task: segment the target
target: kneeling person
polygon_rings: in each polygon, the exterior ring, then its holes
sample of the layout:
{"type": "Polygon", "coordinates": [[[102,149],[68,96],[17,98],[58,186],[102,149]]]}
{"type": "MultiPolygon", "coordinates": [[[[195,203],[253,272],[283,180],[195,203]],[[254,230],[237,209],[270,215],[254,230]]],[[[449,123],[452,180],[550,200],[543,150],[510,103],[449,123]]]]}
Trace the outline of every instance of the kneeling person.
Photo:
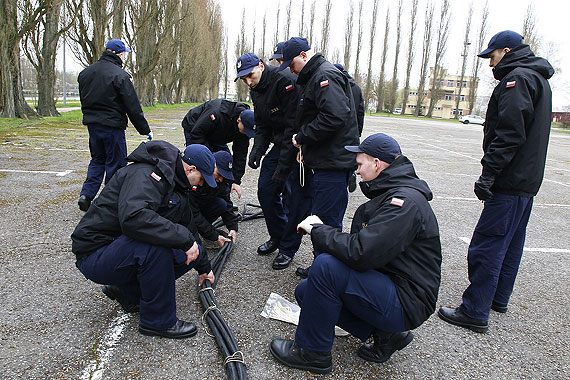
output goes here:
{"type": "Polygon", "coordinates": [[[86,278],[103,285],[103,292],[110,298],[118,301],[126,313],[140,311],[139,331],[143,334],[160,336],[168,338],[187,338],[196,334],[197,330],[195,324],[178,319],[176,313],[175,280],[193,268],[198,271],[200,284],[206,279],[213,283],[214,277],[205,249],[198,245],[192,230],[194,229],[188,196],[191,186],[201,185],[205,181],[212,186],[216,186],[213,176],[214,166],[214,156],[204,145],[189,145],[183,154],[174,146],[164,141],[152,141],[140,145],[126,159],[132,163],[116,172],[78,224],[72,235],[72,250],[77,257],[76,265],[86,278]]]}
{"type": "Polygon", "coordinates": [[[367,361],[384,362],[397,350],[401,350],[412,341],[413,335],[409,330],[419,327],[434,312],[440,283],[441,249],[437,220],[428,202],[433,197],[427,183],[417,177],[413,165],[401,152],[398,143],[387,135],[379,133],[368,137],[359,146],[345,146],[348,151],[357,152],[358,175],[362,177],[361,190],[370,200],[358,208],[354,216],[350,233],[343,233],[334,227],[323,224],[317,216],[310,216],[299,224],[299,228],[310,234],[314,248],[322,253],[316,257],[307,278],[296,287],[295,296],[301,308],[300,319],[294,340],[274,339],[269,350],[278,361],[288,366],[318,373],[329,373],[332,368],[331,350],[334,338],[334,326],[337,325],[363,341],[373,336],[374,342],[360,347],[357,354],[367,361]]]}

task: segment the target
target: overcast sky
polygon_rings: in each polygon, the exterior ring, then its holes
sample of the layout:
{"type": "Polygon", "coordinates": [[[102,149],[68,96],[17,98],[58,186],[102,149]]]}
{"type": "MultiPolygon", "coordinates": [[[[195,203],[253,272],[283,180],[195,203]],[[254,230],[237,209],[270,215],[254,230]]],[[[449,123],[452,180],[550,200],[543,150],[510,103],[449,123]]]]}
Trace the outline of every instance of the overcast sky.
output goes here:
{"type": "MultiPolygon", "coordinates": [[[[553,108],[558,109],[570,105],[570,42],[567,36],[569,31],[568,20],[570,13],[570,0],[491,0],[489,4],[489,28],[487,40],[495,33],[507,29],[521,32],[523,21],[528,5],[533,3],[537,22],[537,32],[542,41],[542,54],[547,57],[558,71],[550,82],[553,89],[553,108]]],[[[272,50],[277,10],[280,6],[280,40],[285,39],[283,22],[286,17],[285,13],[289,0],[217,0],[220,5],[229,37],[230,51],[234,51],[235,41],[240,32],[243,10],[246,9],[246,35],[251,46],[254,22],[256,27],[256,52],[261,44],[262,24],[263,15],[267,12],[267,22],[266,51],[272,50]]],[[[452,19],[444,65],[451,74],[460,74],[462,48],[466,16],[470,1],[466,0],[451,0],[452,19]]],[[[386,70],[388,79],[392,74],[395,50],[395,29],[397,0],[380,0],[372,68],[374,74],[378,75],[380,68],[380,59],[383,40],[386,12],[389,7],[391,25],[386,70]]],[[[332,20],[329,38],[328,57],[332,57],[334,50],[338,49],[342,57],[345,25],[345,18],[349,8],[350,0],[333,0],[331,15],[332,20]]],[[[412,71],[411,86],[417,86],[420,67],[425,7],[428,0],[419,0],[418,23],[416,34],[416,58],[412,71]]],[[[411,0],[403,0],[404,6],[402,21],[402,43],[399,61],[398,76],[401,84],[405,78],[406,42],[409,31],[411,0]]],[[[364,10],[362,51],[360,57],[360,71],[364,73],[367,69],[370,23],[373,4],[373,0],[364,0],[364,10]]],[[[484,0],[475,0],[474,5],[474,12],[471,29],[471,46],[476,45],[476,35],[480,22],[484,0]]],[[[290,36],[300,35],[299,29],[302,0],[292,0],[292,21],[290,27],[290,36]]],[[[492,75],[486,59],[480,72],[481,84],[479,95],[490,94],[492,88],[487,84],[491,82],[492,75]]],[[[321,40],[320,33],[326,0],[316,0],[316,21],[314,27],[316,39],[321,40]]],[[[305,0],[304,21],[308,22],[312,0],[305,0]]],[[[432,0],[435,5],[435,16],[439,12],[440,0],[432,0]]],[[[354,23],[355,27],[353,47],[356,44],[356,33],[357,21],[355,16],[354,23]]],[[[230,60],[233,75],[235,60],[232,52],[230,60]]],[[[349,70],[353,72],[355,58],[353,49],[353,56],[349,70]]],[[[68,62],[75,71],[81,68],[68,62]]],[[[356,8],[360,0],[353,0],[356,8]]],[[[472,60],[468,59],[468,65],[471,66],[472,60]]],[[[471,51],[470,55],[475,55],[476,51],[471,51]]],[[[61,58],[57,64],[61,68],[61,58]]]]}

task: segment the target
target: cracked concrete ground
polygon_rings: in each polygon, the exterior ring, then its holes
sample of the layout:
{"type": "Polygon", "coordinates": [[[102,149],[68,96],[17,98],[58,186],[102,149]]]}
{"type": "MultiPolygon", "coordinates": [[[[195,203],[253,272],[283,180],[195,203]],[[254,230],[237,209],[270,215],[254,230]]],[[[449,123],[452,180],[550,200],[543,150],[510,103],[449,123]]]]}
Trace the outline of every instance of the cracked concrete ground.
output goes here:
{"type": "MultiPolygon", "coordinates": [[[[118,305],[101,294],[99,286],[85,279],[75,267],[69,236],[82,215],[76,203],[89,159],[86,128],[75,122],[62,124],[44,124],[19,130],[17,134],[0,133],[0,295],[0,379],[72,379],[85,378],[120,379],[224,379],[223,359],[215,343],[200,322],[202,310],[197,294],[197,275],[193,270],[177,282],[178,317],[198,323],[200,331],[196,337],[178,341],[142,336],[137,331],[138,315],[124,316],[118,305]]],[[[370,364],[355,355],[360,342],[353,337],[337,338],[333,350],[334,371],[325,379],[433,378],[464,379],[570,379],[569,328],[570,263],[568,229],[570,205],[570,135],[554,131],[551,136],[545,180],[537,197],[528,229],[525,252],[508,314],[491,313],[489,333],[479,334],[446,324],[434,315],[415,331],[415,340],[385,364],[370,364]]],[[[442,280],[438,305],[457,305],[467,284],[466,241],[470,237],[482,207],[473,195],[472,186],[480,171],[482,127],[455,123],[392,118],[366,117],[364,135],[380,132],[388,133],[399,141],[405,154],[413,161],[419,176],[428,182],[436,196],[432,204],[440,225],[443,254],[442,280]]],[[[305,239],[290,268],[277,272],[270,268],[273,256],[261,257],[254,251],[267,237],[263,219],[241,223],[237,244],[217,284],[216,295],[220,307],[244,354],[250,379],[302,379],[311,377],[309,373],[280,366],[269,354],[268,345],[273,337],[294,337],[294,326],[259,316],[268,295],[275,291],[291,301],[298,279],[294,274],[296,266],[309,264],[312,258],[310,241],[305,239]]],[[[187,109],[152,111],[147,116],[157,139],[164,139],[182,148],[184,140],[180,122],[187,109]]],[[[256,203],[256,181],[260,171],[248,169],[243,179],[244,196],[235,204],[256,203]]],[[[358,190],[351,194],[345,220],[345,230],[357,206],[366,200],[358,190]]],[[[130,126],[127,131],[129,153],[144,139],[130,126]]]]}

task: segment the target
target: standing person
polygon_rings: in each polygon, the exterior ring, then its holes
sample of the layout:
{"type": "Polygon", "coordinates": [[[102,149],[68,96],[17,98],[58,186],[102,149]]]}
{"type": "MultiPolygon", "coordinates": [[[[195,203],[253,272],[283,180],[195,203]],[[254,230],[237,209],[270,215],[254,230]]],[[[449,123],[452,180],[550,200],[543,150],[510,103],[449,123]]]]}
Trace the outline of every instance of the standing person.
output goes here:
{"type": "Polygon", "coordinates": [[[205,182],[214,187],[216,183],[213,177],[214,157],[206,147],[198,144],[188,146],[182,155],[176,147],[164,141],[144,142],[128,156],[129,165],[119,170],[104,189],[78,224],[72,235],[72,250],[76,256],[76,265],[85,277],[97,283],[106,285],[103,289],[104,294],[118,302],[126,312],[140,312],[139,333],[172,338],[186,338],[197,334],[196,325],[176,318],[175,280],[194,267],[198,271],[200,284],[206,279],[213,283],[215,279],[205,250],[197,244],[190,206],[190,196],[191,186],[199,186],[205,182]]]}
{"type": "Polygon", "coordinates": [[[253,111],[249,110],[249,105],[239,102],[233,102],[222,99],[214,99],[206,102],[192,109],[187,113],[182,121],[186,145],[195,144],[201,144],[207,146],[213,153],[222,150],[230,152],[227,142],[232,144],[233,161],[234,165],[232,170],[234,178],[231,191],[235,191],[241,199],[241,180],[244,175],[249,145],[249,139],[255,137],[255,124],[253,111]]]}
{"type": "Polygon", "coordinates": [[[292,260],[292,256],[284,253],[294,254],[298,248],[300,241],[297,235],[295,226],[298,221],[293,219],[289,221],[284,205],[283,197],[290,193],[286,181],[290,174],[291,163],[282,161],[295,159],[280,152],[287,144],[291,145],[290,139],[284,139],[284,132],[293,128],[296,109],[297,94],[294,75],[283,71],[275,66],[267,65],[255,55],[247,52],[236,61],[237,80],[241,79],[250,89],[250,93],[254,106],[256,126],[255,142],[250,154],[248,164],[251,168],[256,169],[261,165],[261,170],[258,181],[258,197],[265,219],[270,239],[259,246],[257,252],[261,255],[267,255],[279,249],[272,265],[273,269],[286,269],[292,260]],[[271,142],[274,146],[266,153],[271,142]],[[260,159],[265,155],[262,164],[260,159]]]}
{"type": "MultiPolygon", "coordinates": [[[[314,53],[305,38],[294,37],[287,41],[283,49],[283,62],[279,69],[289,67],[291,72],[298,74],[297,84],[301,87],[295,127],[300,131],[291,137],[293,145],[300,150],[301,159],[313,172],[313,195],[311,213],[320,217],[325,224],[342,230],[342,222],[348,201],[348,180],[352,172],[356,167],[355,154],[344,149],[345,144],[354,145],[359,143],[357,116],[351,89],[348,79],[319,53],[314,53]]],[[[302,277],[307,277],[308,268],[298,268],[297,274],[302,277]]]]}
{"type": "Polygon", "coordinates": [[[89,146],[91,157],[87,173],[87,177],[82,187],[78,203],[80,210],[87,211],[92,201],[98,192],[104,177],[106,185],[117,170],[126,165],[127,149],[125,135],[125,130],[127,126],[127,117],[141,135],[147,135],[148,139],[152,141],[152,133],[145,118],[131,79],[131,75],[122,69],[129,50],[121,40],[111,38],[106,45],[106,49],[99,60],[82,71],[78,77],[80,99],[83,116],[83,124],[87,126],[89,133],[89,146]]]}
{"type": "MultiPolygon", "coordinates": [[[[333,65],[338,69],[348,78],[352,91],[353,99],[355,104],[357,108],[357,118],[359,133],[359,138],[362,134],[364,121],[365,112],[364,107],[364,101],[361,88],[345,69],[343,65],[337,63],[333,65]]],[[[349,192],[354,192],[356,189],[356,174],[357,173],[353,172],[350,177],[348,186],[349,192]]]]}
{"type": "Polygon", "coordinates": [[[318,373],[329,373],[332,368],[331,350],[337,325],[363,341],[373,337],[373,344],[365,344],[359,348],[358,355],[365,360],[380,363],[387,361],[396,350],[401,350],[411,342],[414,336],[410,330],[421,325],[434,312],[440,283],[441,261],[441,247],[437,220],[429,204],[433,196],[426,182],[418,178],[410,160],[402,154],[397,142],[385,134],[380,133],[367,137],[359,146],[345,146],[348,151],[357,152],[358,173],[363,181],[359,186],[369,201],[361,205],[354,214],[350,233],[344,233],[335,227],[324,225],[317,216],[311,215],[300,224],[299,229],[310,234],[313,245],[322,253],[316,257],[307,279],[299,282],[294,294],[302,310],[294,340],[276,339],[270,343],[270,352],[283,365],[318,373]]]}
{"type": "Polygon", "coordinates": [[[535,56],[528,45],[522,43],[522,36],[512,31],[506,30],[491,37],[488,48],[477,55],[482,58],[489,58],[494,77],[500,81],[495,88],[489,101],[484,128],[482,173],[474,186],[475,195],[485,203],[468,250],[468,270],[470,284],[463,294],[461,306],[455,308],[441,307],[437,315],[446,322],[478,332],[485,332],[488,328],[490,308],[502,314],[506,312],[522,256],[527,226],[533,202],[543,180],[551,120],[551,91],[548,80],[554,74],[554,70],[547,60],[535,56]]]}

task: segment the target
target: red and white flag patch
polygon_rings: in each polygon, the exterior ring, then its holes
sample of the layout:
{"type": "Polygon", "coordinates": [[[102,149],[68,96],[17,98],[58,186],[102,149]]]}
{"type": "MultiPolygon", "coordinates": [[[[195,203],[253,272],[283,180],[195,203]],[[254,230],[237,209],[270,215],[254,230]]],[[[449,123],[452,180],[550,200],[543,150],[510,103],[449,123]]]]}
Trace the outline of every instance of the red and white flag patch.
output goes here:
{"type": "Polygon", "coordinates": [[[215,117],[214,114],[211,114],[210,117],[212,121],[215,121],[215,117]]]}
{"type": "Polygon", "coordinates": [[[329,81],[327,80],[322,81],[320,83],[320,87],[324,87],[329,85],[329,81]]]}
{"type": "Polygon", "coordinates": [[[150,176],[157,181],[160,181],[161,180],[161,176],[157,175],[156,173],[152,172],[150,176]]]}
{"type": "Polygon", "coordinates": [[[510,81],[506,83],[506,88],[514,87],[516,85],[516,81],[510,81]]]}
{"type": "Polygon", "coordinates": [[[290,84],[285,87],[285,88],[287,92],[288,92],[294,89],[294,86],[290,84]]]}
{"type": "Polygon", "coordinates": [[[405,200],[394,197],[393,197],[390,203],[391,205],[395,205],[401,207],[403,206],[405,200]]]}

